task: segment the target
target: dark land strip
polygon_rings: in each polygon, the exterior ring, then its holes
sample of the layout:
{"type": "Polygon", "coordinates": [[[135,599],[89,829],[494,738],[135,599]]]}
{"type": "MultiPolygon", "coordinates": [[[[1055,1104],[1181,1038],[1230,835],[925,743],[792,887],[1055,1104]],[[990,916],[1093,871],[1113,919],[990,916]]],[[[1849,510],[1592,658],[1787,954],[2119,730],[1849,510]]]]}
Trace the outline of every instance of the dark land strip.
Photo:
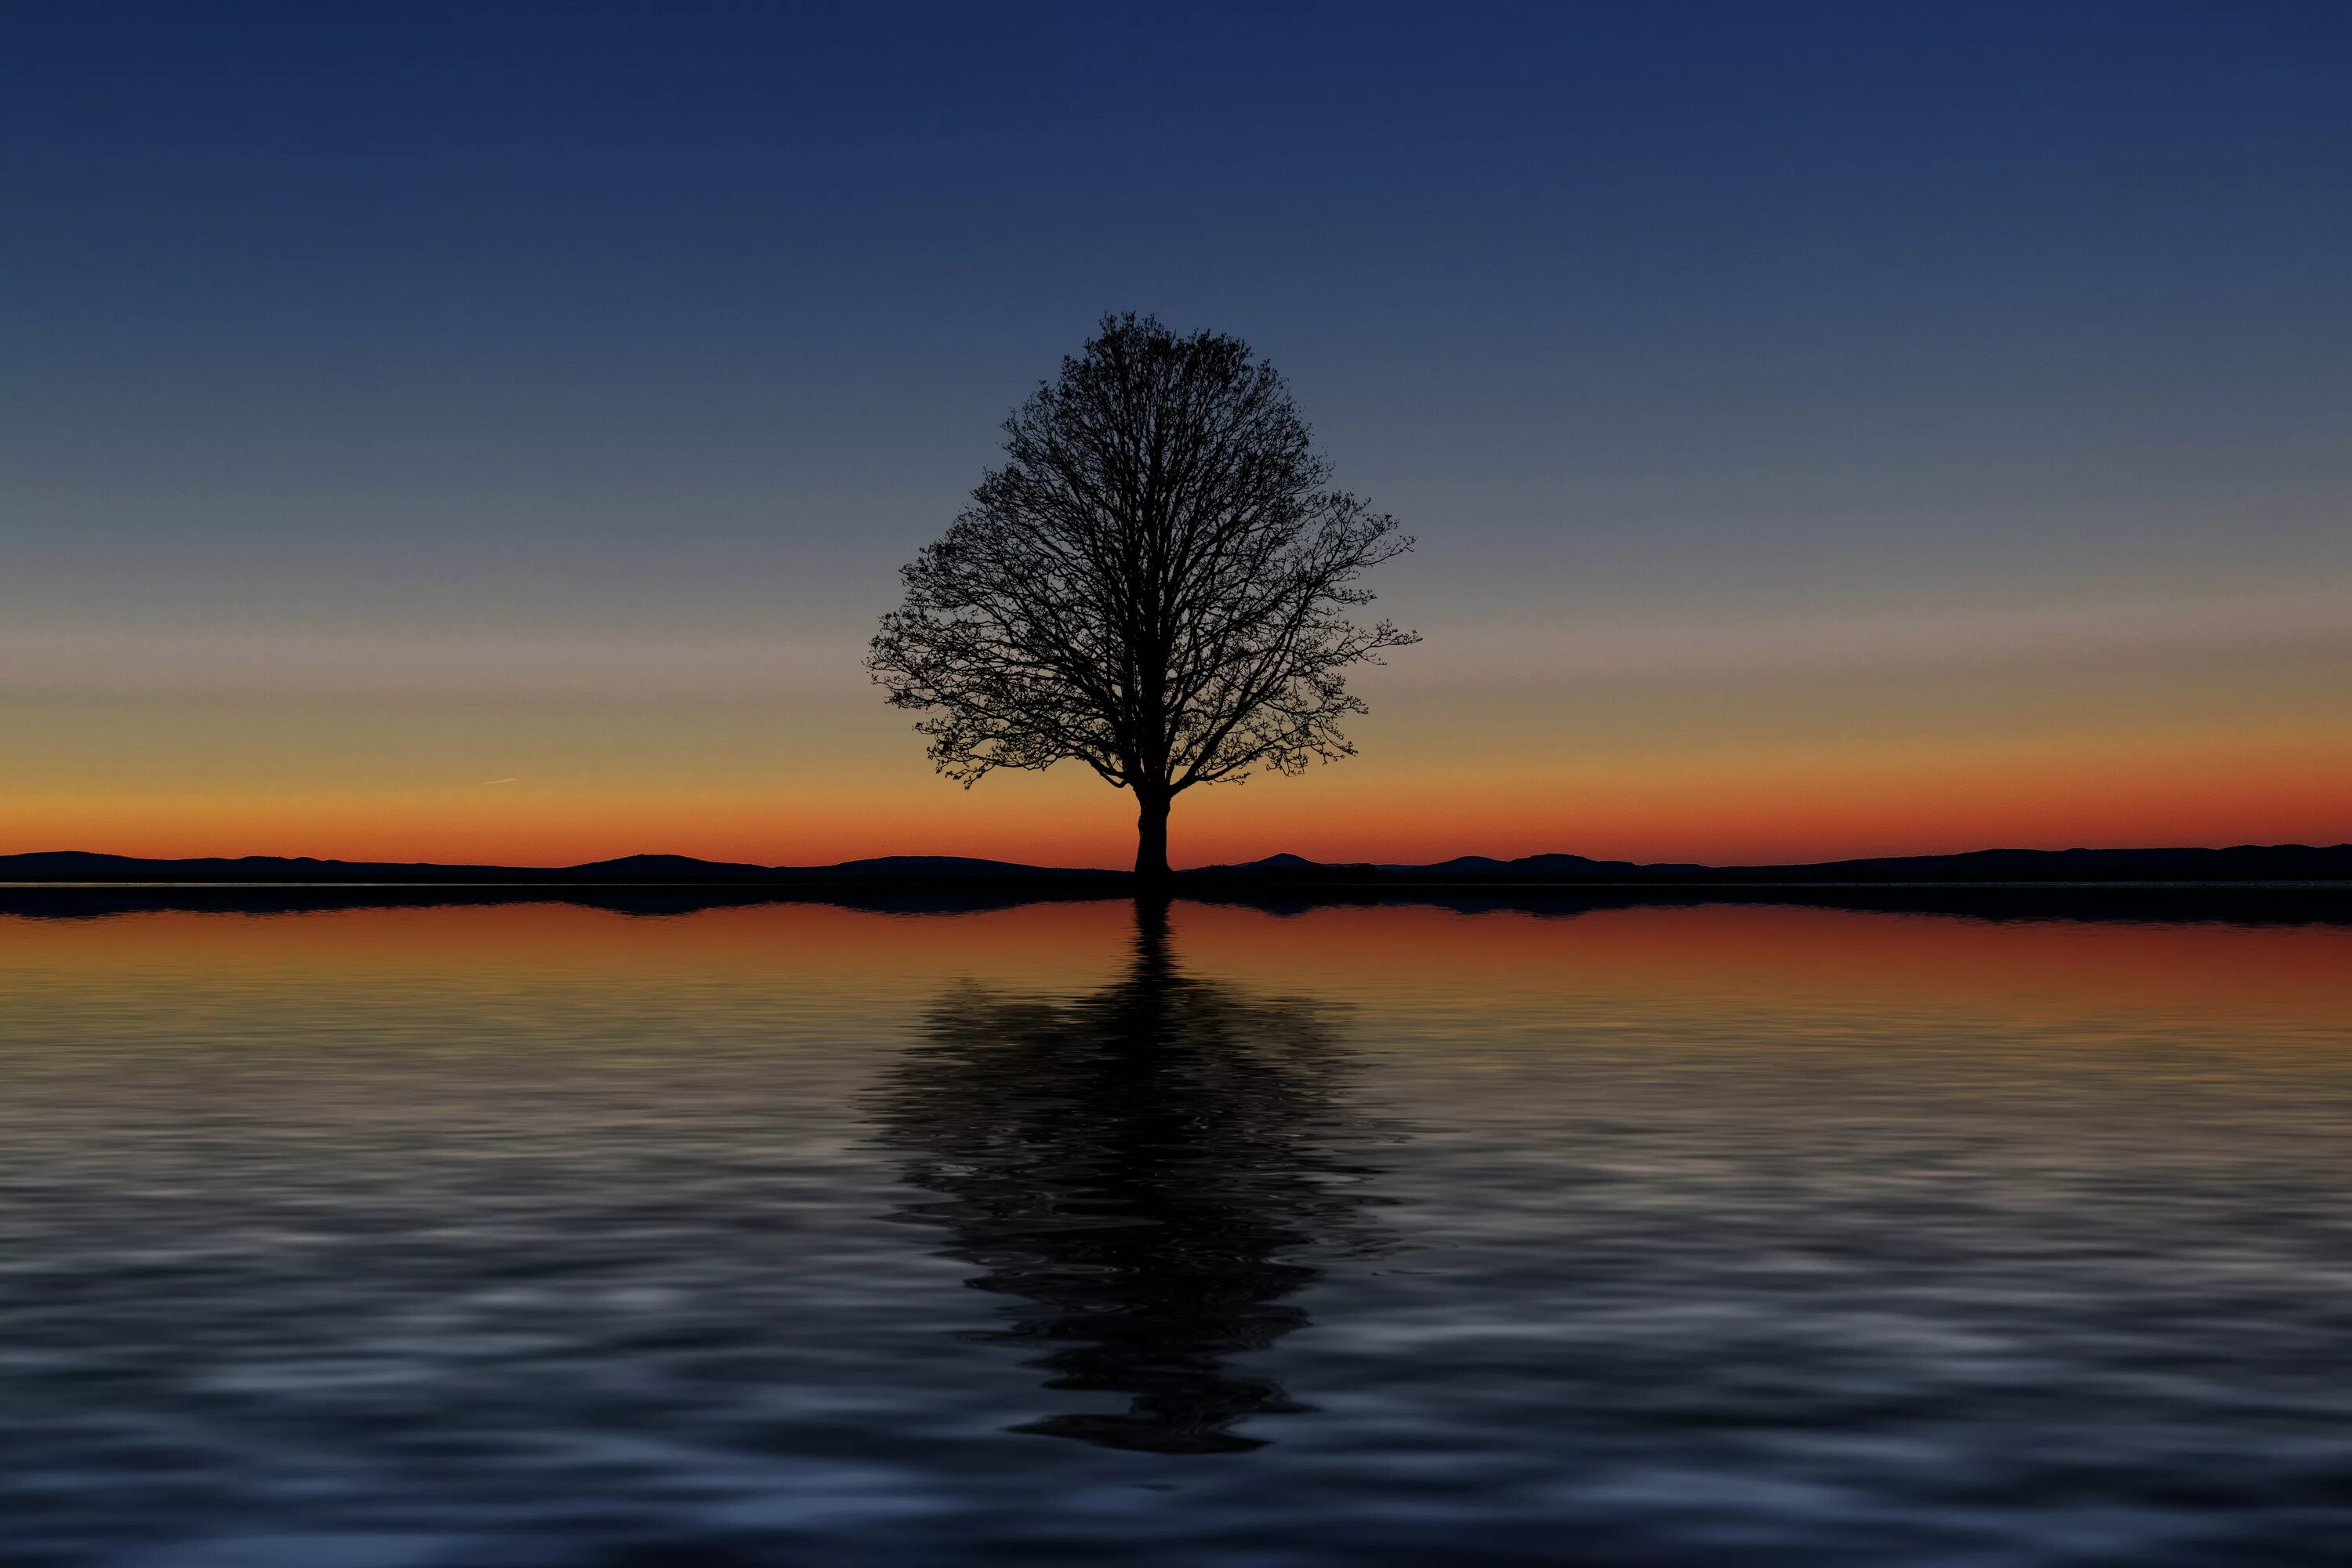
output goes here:
{"type": "MultiPolygon", "coordinates": [[[[1285,916],[1332,906],[1429,907],[1466,914],[1514,912],[1563,920],[1596,910],[1647,907],[1772,906],[2008,921],[2044,921],[2352,926],[2352,883],[1782,883],[1758,881],[1615,884],[1527,882],[1314,881],[1187,875],[1172,889],[1178,900],[1250,908],[1285,916]]],[[[1133,895],[1124,877],[1099,874],[1082,879],[1034,877],[639,883],[552,882],[244,883],[219,881],[0,885],[0,918],[77,920],[167,910],[269,916],[365,909],[562,904],[638,917],[680,916],[712,910],[780,904],[816,904],[876,913],[910,915],[981,912],[1039,903],[1126,901],[1133,895]]]]}

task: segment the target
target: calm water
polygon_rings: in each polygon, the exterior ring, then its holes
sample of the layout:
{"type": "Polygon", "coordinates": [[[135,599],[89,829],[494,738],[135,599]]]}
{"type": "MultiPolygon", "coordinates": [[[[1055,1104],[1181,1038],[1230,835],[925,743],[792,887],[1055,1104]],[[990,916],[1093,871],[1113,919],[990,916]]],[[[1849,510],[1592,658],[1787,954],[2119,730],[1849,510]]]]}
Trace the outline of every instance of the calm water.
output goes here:
{"type": "Polygon", "coordinates": [[[2352,926],[2014,921],[1730,906],[1468,914],[1419,907],[1270,912],[1178,904],[1162,931],[1118,903],[920,917],[779,904],[646,918],[559,905],[0,919],[0,1552],[8,1563],[215,1565],[1117,1563],[2340,1563],[2352,1499],[2352,926]]]}

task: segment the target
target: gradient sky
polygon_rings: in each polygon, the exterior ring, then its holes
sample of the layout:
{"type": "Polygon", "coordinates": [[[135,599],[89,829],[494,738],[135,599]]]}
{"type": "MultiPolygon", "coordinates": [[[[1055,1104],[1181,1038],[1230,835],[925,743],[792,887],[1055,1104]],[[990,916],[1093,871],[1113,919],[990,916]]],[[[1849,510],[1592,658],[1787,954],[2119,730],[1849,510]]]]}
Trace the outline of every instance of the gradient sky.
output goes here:
{"type": "Polygon", "coordinates": [[[948,784],[857,666],[901,562],[944,528],[994,450],[999,420],[1110,309],[1241,334],[1283,367],[1342,476],[1423,540],[1373,584],[1428,642],[1365,676],[1357,760],[1180,800],[1172,842],[1180,864],[1286,850],[1343,859],[1542,851],[1731,861],[2025,845],[2347,840],[2352,822],[2352,6],[2318,5],[1130,7],[17,4],[0,9],[0,847],[558,861],[649,849],[793,864],[905,850],[1112,865],[1131,856],[1130,805],[1077,769],[948,784]]]}

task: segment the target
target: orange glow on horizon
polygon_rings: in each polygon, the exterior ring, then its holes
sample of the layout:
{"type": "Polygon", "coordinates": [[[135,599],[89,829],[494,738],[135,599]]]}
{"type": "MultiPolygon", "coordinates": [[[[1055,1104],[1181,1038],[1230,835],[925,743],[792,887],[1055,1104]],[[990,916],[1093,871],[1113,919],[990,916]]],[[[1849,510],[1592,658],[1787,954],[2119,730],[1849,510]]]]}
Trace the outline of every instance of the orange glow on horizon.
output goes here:
{"type": "MultiPolygon", "coordinates": [[[[1923,748],[1817,747],[1780,753],[1706,753],[1484,771],[1391,756],[1181,796],[1172,827],[1178,864],[1206,864],[1287,851],[1329,861],[1438,859],[1459,854],[1580,853],[1597,858],[1744,864],[1984,848],[2346,842],[2352,832],[2352,737],[2305,734],[1923,748]]],[[[1129,799],[1066,766],[1049,774],[994,778],[968,792],[908,769],[822,786],[689,790],[643,784],[606,787],[349,791],[73,792],[12,800],[0,852],[76,848],[158,858],[260,854],[331,858],[558,865],[650,851],[760,864],[818,864],[877,854],[953,854],[1071,866],[1122,866],[1133,853],[1129,799]]]]}

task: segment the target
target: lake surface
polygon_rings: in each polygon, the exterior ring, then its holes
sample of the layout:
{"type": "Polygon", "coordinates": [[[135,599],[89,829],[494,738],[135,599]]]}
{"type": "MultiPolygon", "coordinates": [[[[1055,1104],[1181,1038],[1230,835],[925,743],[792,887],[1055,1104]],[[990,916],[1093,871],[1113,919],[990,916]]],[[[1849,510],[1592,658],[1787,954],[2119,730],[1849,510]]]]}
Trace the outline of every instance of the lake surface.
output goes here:
{"type": "Polygon", "coordinates": [[[1255,910],[1084,901],[925,916],[781,903],[650,916],[558,904],[0,918],[0,1562],[180,1568],[464,1564],[1619,1563],[2341,1563],[2352,1521],[2352,925],[2045,920],[1741,905],[1466,912],[1426,906],[1255,910]]]}

